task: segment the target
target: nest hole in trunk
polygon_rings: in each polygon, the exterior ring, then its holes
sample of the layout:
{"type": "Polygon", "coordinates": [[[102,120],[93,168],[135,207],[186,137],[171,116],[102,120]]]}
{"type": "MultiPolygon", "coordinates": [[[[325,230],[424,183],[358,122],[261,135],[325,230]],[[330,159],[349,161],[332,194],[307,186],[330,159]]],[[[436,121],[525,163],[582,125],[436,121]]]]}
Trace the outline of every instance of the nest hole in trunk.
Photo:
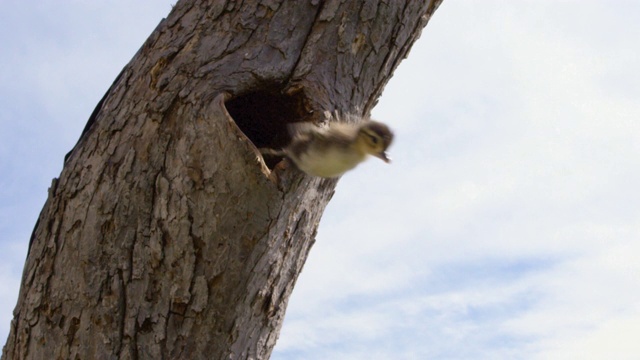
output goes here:
{"type": "MultiPolygon", "coordinates": [[[[281,150],[289,144],[291,140],[288,124],[297,122],[308,121],[311,113],[306,110],[303,92],[298,92],[293,95],[286,95],[280,86],[266,86],[259,89],[235,96],[225,102],[225,106],[228,112],[242,131],[253,143],[259,149],[265,148],[277,150],[281,150]]],[[[265,164],[271,169],[282,160],[282,156],[264,155],[265,164]]]]}

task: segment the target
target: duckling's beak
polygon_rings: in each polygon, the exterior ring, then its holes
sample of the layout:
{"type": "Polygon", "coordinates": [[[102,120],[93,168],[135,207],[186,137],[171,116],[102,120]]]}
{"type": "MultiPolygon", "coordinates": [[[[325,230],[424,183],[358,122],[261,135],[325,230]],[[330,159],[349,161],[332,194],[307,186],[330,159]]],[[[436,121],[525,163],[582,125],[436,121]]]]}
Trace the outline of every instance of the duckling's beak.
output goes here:
{"type": "Polygon", "coordinates": [[[387,151],[383,151],[381,152],[373,155],[379,158],[385,162],[388,163],[392,162],[391,161],[391,159],[386,152],[387,151]]]}

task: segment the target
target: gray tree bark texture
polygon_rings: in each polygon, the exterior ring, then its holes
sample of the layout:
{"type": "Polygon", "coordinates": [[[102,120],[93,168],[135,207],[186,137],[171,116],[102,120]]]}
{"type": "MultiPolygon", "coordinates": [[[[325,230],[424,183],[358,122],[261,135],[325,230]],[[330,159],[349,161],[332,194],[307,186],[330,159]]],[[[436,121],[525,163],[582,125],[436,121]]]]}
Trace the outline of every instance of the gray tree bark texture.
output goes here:
{"type": "Polygon", "coordinates": [[[275,1],[181,0],[160,24],[123,70],[94,111],[77,145],[69,154],[59,178],[54,180],[34,230],[9,335],[1,359],[268,359],[279,335],[288,299],[314,240],[320,218],[335,189],[336,180],[315,178],[275,160],[265,162],[257,148],[280,148],[288,142],[287,123],[319,120],[324,111],[369,113],[397,65],[406,55],[440,2],[436,0],[415,1],[345,0],[275,1]]]}

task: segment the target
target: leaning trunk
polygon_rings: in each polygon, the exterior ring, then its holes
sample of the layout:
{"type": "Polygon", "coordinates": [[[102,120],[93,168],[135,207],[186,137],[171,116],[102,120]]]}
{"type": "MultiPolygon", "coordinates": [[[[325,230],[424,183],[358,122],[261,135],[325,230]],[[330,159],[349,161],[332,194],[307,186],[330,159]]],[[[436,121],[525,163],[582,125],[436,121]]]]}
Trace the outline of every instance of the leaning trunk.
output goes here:
{"type": "Polygon", "coordinates": [[[325,111],[368,113],[400,60],[406,55],[440,1],[280,1],[242,2],[206,0],[181,0],[161,23],[111,86],[94,111],[77,145],[69,154],[59,178],[52,183],[47,201],[34,229],[11,331],[1,359],[223,359],[268,358],[277,338],[290,293],[312,245],[321,215],[334,190],[337,181],[310,177],[291,167],[264,161],[257,148],[280,148],[290,140],[286,130],[288,122],[319,121],[325,111]]]}

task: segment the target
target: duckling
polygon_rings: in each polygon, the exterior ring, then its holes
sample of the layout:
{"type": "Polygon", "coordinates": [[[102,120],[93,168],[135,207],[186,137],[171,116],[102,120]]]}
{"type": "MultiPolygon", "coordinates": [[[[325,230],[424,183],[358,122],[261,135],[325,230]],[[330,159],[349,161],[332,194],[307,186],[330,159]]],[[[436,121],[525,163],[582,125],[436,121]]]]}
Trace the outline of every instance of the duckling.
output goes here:
{"type": "Polygon", "coordinates": [[[327,178],[334,178],[342,175],[347,171],[355,167],[366,159],[369,154],[379,158],[387,163],[391,161],[386,152],[393,138],[393,133],[386,124],[370,120],[359,124],[349,124],[332,122],[325,128],[316,127],[307,123],[295,125],[291,130],[293,138],[291,142],[281,153],[286,156],[301,170],[310,175],[327,178]]]}

